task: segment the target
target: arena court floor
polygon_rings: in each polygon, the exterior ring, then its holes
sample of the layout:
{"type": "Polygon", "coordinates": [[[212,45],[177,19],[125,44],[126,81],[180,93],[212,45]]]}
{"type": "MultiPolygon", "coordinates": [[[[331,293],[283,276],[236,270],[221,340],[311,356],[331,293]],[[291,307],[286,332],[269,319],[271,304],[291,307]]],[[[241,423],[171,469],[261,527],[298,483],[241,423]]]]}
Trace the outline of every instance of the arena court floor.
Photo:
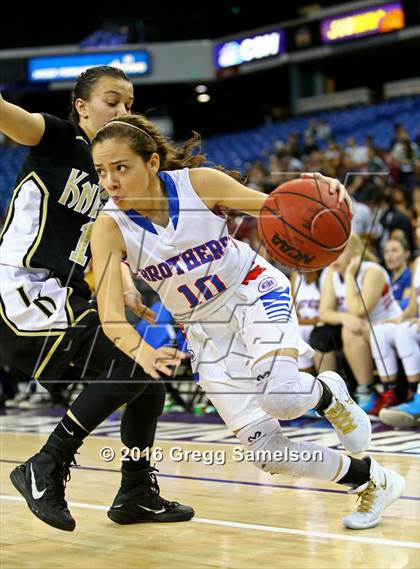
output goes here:
{"type": "MultiPolygon", "coordinates": [[[[380,527],[362,531],[347,530],[341,526],[340,518],[355,508],[355,497],[346,495],[337,485],[267,475],[248,463],[235,460],[238,455],[234,450],[238,443],[217,417],[182,414],[166,414],[158,427],[155,456],[164,459],[156,464],[160,471],[159,480],[163,496],[193,505],[196,511],[194,521],[175,524],[140,524],[129,526],[116,526],[106,516],[106,510],[112,501],[119,484],[119,460],[121,445],[118,438],[118,414],[114,415],[85,442],[77,459],[80,466],[73,471],[66,495],[78,526],[74,532],[66,533],[47,526],[34,517],[9,481],[9,470],[38,450],[55,425],[60,410],[10,411],[0,417],[0,475],[1,485],[0,508],[0,567],[5,568],[91,568],[198,568],[255,569],[264,566],[276,568],[301,568],[309,565],[315,568],[388,568],[399,569],[420,567],[420,526],[419,437],[416,431],[395,431],[375,423],[371,452],[382,464],[396,469],[408,479],[404,497],[388,509],[380,527]],[[100,449],[105,447],[115,451],[116,458],[108,462],[100,457],[100,449]],[[208,464],[212,460],[220,464],[208,464]]],[[[284,430],[294,439],[316,441],[333,447],[337,444],[335,434],[324,421],[302,420],[288,423],[284,430]]]]}

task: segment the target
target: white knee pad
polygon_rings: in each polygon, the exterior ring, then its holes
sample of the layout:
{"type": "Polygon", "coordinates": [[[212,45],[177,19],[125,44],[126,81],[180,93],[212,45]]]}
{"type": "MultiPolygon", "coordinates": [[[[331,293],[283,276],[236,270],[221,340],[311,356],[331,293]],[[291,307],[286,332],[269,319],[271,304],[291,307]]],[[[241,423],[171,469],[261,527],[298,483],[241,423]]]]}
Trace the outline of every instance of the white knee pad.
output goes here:
{"type": "Polygon", "coordinates": [[[310,374],[298,371],[297,362],[292,357],[278,356],[273,358],[267,358],[257,363],[253,369],[253,374],[259,383],[258,401],[263,411],[276,418],[286,420],[293,419],[301,416],[318,404],[322,391],[321,383],[310,374]]]}
{"type": "Polygon", "coordinates": [[[404,322],[396,326],[395,341],[398,355],[401,359],[405,372],[407,376],[412,376],[420,373],[420,349],[419,345],[420,339],[420,332],[418,332],[418,326],[417,322],[404,322]]]}
{"type": "Polygon", "coordinates": [[[343,468],[347,466],[338,452],[334,450],[310,443],[296,443],[284,436],[278,421],[271,417],[267,417],[256,421],[241,429],[236,435],[247,451],[245,455],[248,461],[252,462],[256,467],[271,474],[285,474],[296,478],[304,476],[321,480],[330,480],[339,479],[344,472],[343,468]]]}
{"type": "Polygon", "coordinates": [[[396,374],[398,371],[397,355],[395,349],[395,334],[397,325],[393,323],[382,324],[374,325],[370,335],[370,341],[371,351],[380,377],[387,377],[396,374]]]}

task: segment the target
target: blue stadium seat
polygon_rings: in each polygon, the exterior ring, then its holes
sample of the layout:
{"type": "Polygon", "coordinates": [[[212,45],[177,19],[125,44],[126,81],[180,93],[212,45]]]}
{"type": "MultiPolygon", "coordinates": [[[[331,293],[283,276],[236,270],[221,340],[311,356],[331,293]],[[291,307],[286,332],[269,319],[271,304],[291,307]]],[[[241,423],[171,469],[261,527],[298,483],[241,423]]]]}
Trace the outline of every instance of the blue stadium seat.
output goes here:
{"type": "Polygon", "coordinates": [[[343,144],[350,137],[354,137],[357,143],[361,144],[366,136],[371,135],[376,145],[382,149],[388,148],[394,134],[394,123],[401,123],[406,127],[411,137],[420,136],[420,96],[414,96],[397,98],[371,105],[356,105],[352,107],[329,112],[324,111],[261,126],[255,129],[224,135],[214,136],[204,141],[203,147],[210,161],[216,163],[222,163],[228,168],[246,167],[251,163],[257,160],[265,160],[268,150],[272,149],[276,141],[280,140],[285,141],[292,132],[302,132],[306,127],[311,119],[325,119],[332,128],[332,138],[343,144]]]}

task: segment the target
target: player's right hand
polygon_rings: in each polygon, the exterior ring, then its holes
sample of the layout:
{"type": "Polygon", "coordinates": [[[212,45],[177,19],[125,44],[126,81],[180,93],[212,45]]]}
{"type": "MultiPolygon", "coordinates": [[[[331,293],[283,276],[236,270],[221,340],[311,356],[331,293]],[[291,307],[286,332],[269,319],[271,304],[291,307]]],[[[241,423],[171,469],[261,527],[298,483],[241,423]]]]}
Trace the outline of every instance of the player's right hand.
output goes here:
{"type": "Polygon", "coordinates": [[[347,329],[354,334],[362,334],[364,330],[365,326],[364,320],[355,315],[348,313],[344,313],[342,316],[343,320],[342,321],[343,328],[347,329]]]}
{"type": "Polygon", "coordinates": [[[156,313],[147,306],[143,304],[142,299],[142,295],[136,288],[124,292],[124,301],[126,306],[133,312],[142,319],[146,320],[150,324],[154,325],[156,322],[156,313]]]}
{"type": "Polygon", "coordinates": [[[171,377],[174,375],[174,368],[178,367],[188,355],[181,351],[180,351],[173,347],[163,347],[156,349],[152,348],[150,345],[146,346],[143,344],[141,350],[136,359],[146,373],[154,379],[160,379],[161,374],[171,377]]]}

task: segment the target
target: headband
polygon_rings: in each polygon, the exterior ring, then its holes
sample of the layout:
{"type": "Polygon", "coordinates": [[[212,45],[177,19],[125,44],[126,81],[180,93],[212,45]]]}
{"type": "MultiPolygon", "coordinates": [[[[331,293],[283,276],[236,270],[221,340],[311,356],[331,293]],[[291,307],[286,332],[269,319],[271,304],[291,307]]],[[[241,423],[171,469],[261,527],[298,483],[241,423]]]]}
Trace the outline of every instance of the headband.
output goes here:
{"type": "Polygon", "coordinates": [[[144,130],[137,126],[127,122],[116,120],[107,123],[100,129],[98,130],[102,130],[108,126],[114,124],[120,124],[128,126],[138,130],[139,131],[145,135],[156,145],[156,142],[151,135],[144,130]]]}

